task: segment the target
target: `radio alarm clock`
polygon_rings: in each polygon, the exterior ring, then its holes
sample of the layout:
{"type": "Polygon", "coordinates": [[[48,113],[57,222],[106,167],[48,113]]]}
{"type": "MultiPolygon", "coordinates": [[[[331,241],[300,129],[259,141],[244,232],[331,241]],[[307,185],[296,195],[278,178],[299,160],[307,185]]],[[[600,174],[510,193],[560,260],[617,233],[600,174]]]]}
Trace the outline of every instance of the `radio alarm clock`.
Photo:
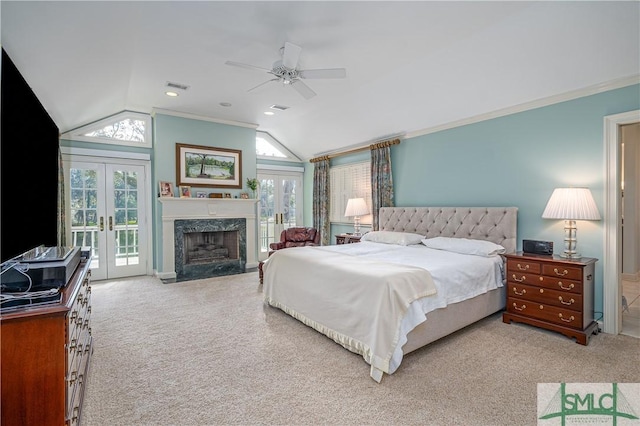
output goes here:
{"type": "Polygon", "coordinates": [[[544,255],[553,255],[553,242],[549,241],[525,240],[523,240],[523,252],[528,253],[544,255]]]}

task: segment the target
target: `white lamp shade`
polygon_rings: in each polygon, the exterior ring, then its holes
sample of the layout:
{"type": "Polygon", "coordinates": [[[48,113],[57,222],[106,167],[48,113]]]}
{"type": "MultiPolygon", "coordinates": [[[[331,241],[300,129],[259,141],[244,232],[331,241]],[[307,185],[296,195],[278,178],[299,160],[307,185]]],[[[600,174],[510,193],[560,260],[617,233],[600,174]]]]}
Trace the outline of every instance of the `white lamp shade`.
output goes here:
{"type": "Polygon", "coordinates": [[[588,188],[556,188],[552,194],[542,215],[542,218],[549,219],[580,220],[600,220],[601,218],[593,196],[588,188]]]}
{"type": "Polygon", "coordinates": [[[369,210],[365,201],[363,198],[352,198],[348,200],[344,216],[346,217],[359,216],[363,216],[369,214],[369,210]]]}

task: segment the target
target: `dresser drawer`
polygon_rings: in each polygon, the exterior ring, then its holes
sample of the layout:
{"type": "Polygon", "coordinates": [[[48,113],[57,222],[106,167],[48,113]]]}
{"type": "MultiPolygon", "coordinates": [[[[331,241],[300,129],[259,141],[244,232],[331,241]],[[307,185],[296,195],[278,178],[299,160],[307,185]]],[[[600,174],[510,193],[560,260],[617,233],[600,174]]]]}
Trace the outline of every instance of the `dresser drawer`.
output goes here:
{"type": "Polygon", "coordinates": [[[541,272],[541,264],[538,262],[529,261],[525,260],[508,260],[507,265],[507,270],[510,271],[524,272],[538,274],[541,272]]]}
{"type": "Polygon", "coordinates": [[[536,274],[530,273],[517,272],[509,271],[507,274],[507,279],[509,282],[534,285],[539,285],[542,277],[536,274]]]}
{"type": "Polygon", "coordinates": [[[577,311],[581,311],[582,309],[583,300],[581,295],[538,287],[521,284],[511,283],[508,283],[508,295],[512,297],[535,302],[552,305],[577,311]]]}
{"type": "Polygon", "coordinates": [[[564,326],[578,329],[582,329],[583,325],[583,317],[581,312],[549,305],[550,304],[537,303],[533,301],[508,297],[507,302],[507,312],[518,314],[564,326]]]}
{"type": "Polygon", "coordinates": [[[583,285],[581,281],[574,281],[565,279],[561,279],[545,276],[540,276],[537,285],[550,289],[565,292],[569,292],[573,294],[582,294],[583,290],[583,285]]]}
{"type": "Polygon", "coordinates": [[[583,275],[582,268],[568,266],[564,265],[556,264],[543,264],[542,271],[543,275],[554,277],[558,277],[563,279],[578,280],[583,280],[583,275]]]}

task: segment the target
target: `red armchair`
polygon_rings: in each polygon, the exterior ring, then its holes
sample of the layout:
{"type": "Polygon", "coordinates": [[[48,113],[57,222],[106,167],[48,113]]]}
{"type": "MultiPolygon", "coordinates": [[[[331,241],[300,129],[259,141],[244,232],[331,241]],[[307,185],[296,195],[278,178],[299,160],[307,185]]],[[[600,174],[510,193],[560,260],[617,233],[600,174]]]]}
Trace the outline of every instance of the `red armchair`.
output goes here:
{"type": "Polygon", "coordinates": [[[320,245],[320,233],[315,228],[309,227],[292,227],[282,231],[280,237],[280,241],[269,244],[271,251],[292,247],[309,246],[316,246],[320,245]]]}

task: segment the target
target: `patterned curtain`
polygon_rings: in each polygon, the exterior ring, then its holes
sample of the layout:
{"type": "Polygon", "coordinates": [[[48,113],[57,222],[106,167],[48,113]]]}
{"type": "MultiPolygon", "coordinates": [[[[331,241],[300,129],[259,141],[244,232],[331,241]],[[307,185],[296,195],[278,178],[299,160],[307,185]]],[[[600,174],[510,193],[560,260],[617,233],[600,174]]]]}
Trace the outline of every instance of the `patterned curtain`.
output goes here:
{"type": "Polygon", "coordinates": [[[66,225],[65,202],[64,179],[64,169],[61,151],[58,147],[58,192],[57,196],[58,200],[57,205],[57,232],[58,246],[66,246],[66,225]]]}
{"type": "Polygon", "coordinates": [[[379,207],[394,207],[394,198],[390,146],[401,142],[397,139],[394,140],[382,142],[370,145],[371,153],[371,179],[372,201],[372,230],[376,231],[379,230],[379,207]]]}
{"type": "Polygon", "coordinates": [[[313,158],[311,161],[314,165],[313,192],[313,227],[320,231],[321,235],[320,245],[329,245],[330,241],[330,220],[329,216],[330,198],[330,175],[329,173],[330,161],[328,156],[313,158]]]}

